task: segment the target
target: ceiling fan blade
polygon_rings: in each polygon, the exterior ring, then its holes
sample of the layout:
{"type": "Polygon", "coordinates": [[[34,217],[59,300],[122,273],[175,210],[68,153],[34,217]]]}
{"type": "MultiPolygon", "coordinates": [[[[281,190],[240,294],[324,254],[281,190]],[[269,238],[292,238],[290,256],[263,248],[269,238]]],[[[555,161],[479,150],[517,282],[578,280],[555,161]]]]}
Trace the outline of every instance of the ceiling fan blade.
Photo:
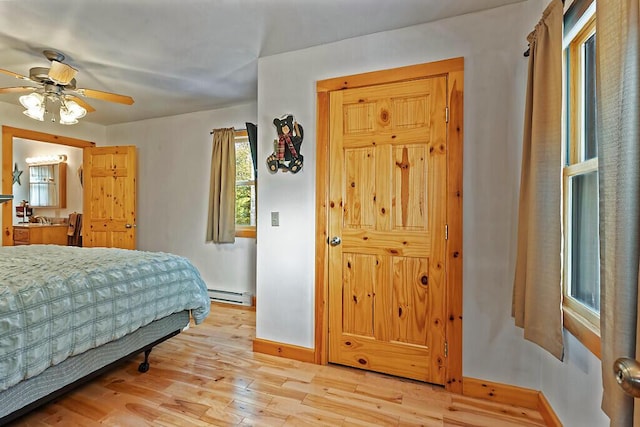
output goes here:
{"type": "Polygon", "coordinates": [[[134,102],[133,98],[129,96],[123,95],[107,92],[90,89],[77,89],[76,92],[84,96],[91,98],[124,104],[128,105],[132,105],[134,102]]]}
{"type": "Polygon", "coordinates": [[[0,88],[0,93],[19,93],[33,91],[37,89],[38,88],[27,86],[21,86],[19,87],[10,87],[0,88]]]}
{"type": "Polygon", "coordinates": [[[18,79],[30,81],[32,80],[30,78],[4,69],[0,69],[0,73],[6,74],[10,76],[14,77],[18,79]]]}
{"type": "Polygon", "coordinates": [[[92,106],[85,101],[79,97],[72,95],[65,95],[65,99],[72,100],[81,106],[89,113],[96,111],[92,106]]]}
{"type": "Polygon", "coordinates": [[[77,73],[77,70],[70,66],[66,64],[54,60],[51,61],[51,66],[48,73],[48,77],[55,83],[62,85],[67,85],[74,78],[77,73]]]}

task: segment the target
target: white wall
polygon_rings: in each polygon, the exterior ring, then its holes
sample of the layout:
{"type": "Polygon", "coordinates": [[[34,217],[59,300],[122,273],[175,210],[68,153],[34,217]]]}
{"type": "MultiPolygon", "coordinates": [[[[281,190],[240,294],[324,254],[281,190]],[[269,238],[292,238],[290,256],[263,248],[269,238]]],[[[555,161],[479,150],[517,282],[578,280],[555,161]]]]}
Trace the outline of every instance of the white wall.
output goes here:
{"type": "MultiPolygon", "coordinates": [[[[83,160],[83,152],[81,148],[15,138],[13,146],[13,163],[18,165],[18,169],[22,171],[21,184],[13,183],[14,206],[18,205],[22,200],[29,200],[29,170],[25,160],[29,157],[56,155],[67,155],[67,183],[66,187],[67,201],[66,208],[33,208],[33,215],[57,218],[67,218],[71,212],[82,212],[83,207],[82,188],[77,171],[83,160]]],[[[13,223],[16,224],[22,219],[15,216],[15,208],[13,214],[13,223]]]]}
{"type": "MultiPolygon", "coordinates": [[[[82,121],[78,124],[68,126],[46,121],[40,122],[29,118],[22,113],[23,109],[16,100],[16,103],[4,102],[0,102],[0,125],[31,130],[57,135],[81,139],[94,142],[99,145],[104,144],[106,137],[106,127],[82,121]]],[[[1,208],[0,210],[0,222],[2,217],[1,208]]],[[[0,154],[0,163],[2,162],[1,153],[0,154]]],[[[70,171],[70,175],[76,172],[70,171]]]]}
{"type": "Polygon", "coordinates": [[[602,391],[598,360],[575,339],[567,338],[567,356],[564,364],[555,360],[538,347],[524,340],[510,315],[514,262],[524,97],[527,61],[523,56],[527,34],[537,23],[547,2],[543,0],[530,0],[518,4],[408,28],[345,40],[340,42],[259,59],[258,106],[260,183],[258,187],[257,312],[257,337],[307,347],[313,347],[313,332],[315,244],[315,84],[317,80],[462,56],[465,60],[464,149],[464,263],[464,346],[463,375],[467,376],[542,390],[566,426],[607,425],[607,419],[598,407],[602,391]],[[290,111],[305,128],[305,138],[301,152],[305,157],[304,169],[296,175],[267,173],[263,160],[270,154],[275,133],[272,119],[290,111]],[[269,225],[271,211],[280,211],[280,228],[269,225]]]}
{"type": "Polygon", "coordinates": [[[227,127],[245,128],[245,122],[256,122],[256,103],[234,107],[109,126],[107,130],[108,145],[136,145],[138,154],[137,239],[137,249],[170,252],[189,258],[198,269],[209,288],[255,293],[255,239],[237,238],[235,244],[219,244],[205,243],[207,221],[212,141],[211,129],[227,127]]]}

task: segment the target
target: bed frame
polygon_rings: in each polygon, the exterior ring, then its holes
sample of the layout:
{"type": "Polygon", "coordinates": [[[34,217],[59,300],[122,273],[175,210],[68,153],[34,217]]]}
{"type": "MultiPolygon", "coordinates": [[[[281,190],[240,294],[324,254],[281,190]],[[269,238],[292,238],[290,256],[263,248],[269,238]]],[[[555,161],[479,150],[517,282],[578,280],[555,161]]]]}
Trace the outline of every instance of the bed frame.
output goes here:
{"type": "Polygon", "coordinates": [[[144,361],[138,366],[138,371],[142,373],[149,371],[149,355],[154,346],[180,333],[189,323],[189,311],[183,311],[155,321],[121,338],[67,359],[59,364],[52,366],[37,376],[21,382],[0,393],[0,427],[26,414],[36,408],[62,395],[84,383],[106,372],[116,365],[144,351],[144,361]]]}

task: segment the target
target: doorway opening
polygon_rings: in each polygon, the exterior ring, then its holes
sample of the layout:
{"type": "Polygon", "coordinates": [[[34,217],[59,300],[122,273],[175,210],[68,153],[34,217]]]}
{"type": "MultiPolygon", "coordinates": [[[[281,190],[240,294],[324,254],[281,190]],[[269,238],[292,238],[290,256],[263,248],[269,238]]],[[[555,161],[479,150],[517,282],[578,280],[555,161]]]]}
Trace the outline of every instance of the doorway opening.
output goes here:
{"type": "MultiPolygon", "coordinates": [[[[86,147],[94,147],[95,143],[90,141],[74,138],[61,136],[30,130],[6,126],[2,126],[2,184],[0,193],[5,194],[13,194],[14,144],[16,141],[23,140],[55,144],[82,149],[86,147]]],[[[13,246],[13,230],[14,206],[21,201],[14,198],[13,200],[2,204],[2,246],[13,246]]],[[[74,175],[77,171],[71,171],[74,175]]]]}

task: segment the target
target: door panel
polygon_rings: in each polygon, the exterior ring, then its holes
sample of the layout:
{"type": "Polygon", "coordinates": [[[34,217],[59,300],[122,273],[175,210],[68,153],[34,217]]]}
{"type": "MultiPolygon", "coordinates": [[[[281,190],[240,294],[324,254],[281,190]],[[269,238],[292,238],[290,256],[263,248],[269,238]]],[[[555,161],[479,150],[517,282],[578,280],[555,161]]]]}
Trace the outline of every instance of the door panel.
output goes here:
{"type": "Polygon", "coordinates": [[[84,184],[83,246],[115,247],[129,249],[135,249],[136,245],[135,227],[136,223],[136,148],[132,146],[114,146],[85,148],[83,158],[84,184]]]}
{"type": "Polygon", "coordinates": [[[343,278],[343,305],[344,316],[343,333],[354,334],[369,337],[373,337],[374,330],[373,319],[374,301],[373,296],[375,291],[376,273],[376,266],[377,260],[375,256],[363,254],[345,254],[343,269],[344,273],[343,278]]]}
{"type": "Polygon", "coordinates": [[[428,219],[426,211],[426,198],[429,194],[426,184],[427,180],[427,167],[426,160],[427,156],[425,144],[393,147],[393,160],[392,164],[396,166],[393,170],[393,185],[392,198],[395,202],[392,206],[393,230],[398,231],[404,230],[423,231],[428,231],[428,219]],[[411,190],[427,190],[417,192],[411,190]]]}
{"type": "Polygon", "coordinates": [[[353,185],[349,185],[345,188],[344,217],[344,227],[352,229],[375,229],[376,223],[376,217],[375,206],[372,199],[375,194],[375,174],[376,172],[374,150],[369,147],[364,148],[359,148],[345,149],[345,163],[346,161],[345,173],[348,174],[345,181],[349,183],[354,183],[353,185]],[[359,186],[354,185],[357,179],[359,186]]]}
{"type": "Polygon", "coordinates": [[[440,384],[444,384],[446,277],[445,273],[446,179],[446,77],[434,77],[404,82],[330,92],[330,135],[329,236],[340,236],[343,243],[329,250],[329,361],[440,384]]]}
{"type": "Polygon", "coordinates": [[[428,347],[430,347],[429,314],[431,310],[429,306],[428,277],[428,258],[392,257],[393,274],[392,281],[393,296],[392,301],[392,307],[397,307],[398,312],[391,317],[393,321],[391,340],[428,347]]]}

